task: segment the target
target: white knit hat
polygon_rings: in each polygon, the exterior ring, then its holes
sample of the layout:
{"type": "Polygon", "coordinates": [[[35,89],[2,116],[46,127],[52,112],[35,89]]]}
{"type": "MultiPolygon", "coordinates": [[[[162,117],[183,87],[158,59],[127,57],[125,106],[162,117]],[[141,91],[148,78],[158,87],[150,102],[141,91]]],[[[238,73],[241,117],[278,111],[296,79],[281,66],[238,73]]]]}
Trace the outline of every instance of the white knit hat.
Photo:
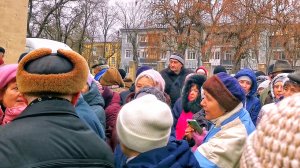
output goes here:
{"type": "Polygon", "coordinates": [[[160,101],[153,95],[146,95],[131,101],[123,106],[118,115],[116,127],[118,136],[121,143],[130,149],[141,153],[157,148],[163,147],[167,145],[171,131],[171,127],[173,123],[173,119],[172,115],[171,110],[167,104],[160,101]]]}
{"type": "Polygon", "coordinates": [[[300,93],[298,93],[282,100],[279,104],[274,106],[264,113],[262,119],[255,132],[248,137],[243,153],[240,164],[241,167],[257,168],[264,167],[271,167],[278,168],[282,167],[287,168],[300,168],[300,125],[299,127],[300,119],[300,93]]]}

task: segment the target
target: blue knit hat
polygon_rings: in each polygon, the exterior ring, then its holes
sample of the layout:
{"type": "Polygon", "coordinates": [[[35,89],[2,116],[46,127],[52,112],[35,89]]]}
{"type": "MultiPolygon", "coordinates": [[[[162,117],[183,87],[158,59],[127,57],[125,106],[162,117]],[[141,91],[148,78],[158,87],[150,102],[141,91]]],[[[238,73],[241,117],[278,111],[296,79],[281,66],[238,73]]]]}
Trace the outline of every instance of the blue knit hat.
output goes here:
{"type": "Polygon", "coordinates": [[[144,71],[151,69],[153,69],[153,68],[149,66],[144,65],[140,67],[139,67],[136,72],[136,77],[141,73],[144,71]]]}
{"type": "Polygon", "coordinates": [[[218,73],[219,74],[214,75],[206,81],[203,85],[203,89],[205,90],[214,97],[217,101],[227,112],[231,111],[240,103],[244,101],[245,97],[245,96],[244,92],[239,83],[234,77],[232,77],[226,73],[222,72],[218,73]]]}

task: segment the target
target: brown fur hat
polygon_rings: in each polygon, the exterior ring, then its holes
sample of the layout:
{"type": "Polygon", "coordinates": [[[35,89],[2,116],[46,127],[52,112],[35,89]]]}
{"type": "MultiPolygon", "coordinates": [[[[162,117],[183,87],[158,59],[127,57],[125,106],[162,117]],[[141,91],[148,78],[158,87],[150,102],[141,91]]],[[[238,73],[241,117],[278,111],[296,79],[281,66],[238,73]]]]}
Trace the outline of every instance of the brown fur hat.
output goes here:
{"type": "Polygon", "coordinates": [[[114,67],[110,67],[103,75],[100,79],[100,84],[104,86],[108,86],[117,85],[120,87],[124,87],[125,85],[123,80],[118,70],[114,67]]]}
{"type": "Polygon", "coordinates": [[[77,53],[73,51],[69,50],[58,49],[56,53],[51,53],[52,50],[48,48],[41,48],[32,51],[25,56],[20,62],[18,68],[16,77],[17,79],[17,84],[20,92],[25,94],[32,93],[45,93],[68,94],[74,94],[80,92],[84,86],[87,80],[89,69],[86,60],[82,56],[77,53]]]}

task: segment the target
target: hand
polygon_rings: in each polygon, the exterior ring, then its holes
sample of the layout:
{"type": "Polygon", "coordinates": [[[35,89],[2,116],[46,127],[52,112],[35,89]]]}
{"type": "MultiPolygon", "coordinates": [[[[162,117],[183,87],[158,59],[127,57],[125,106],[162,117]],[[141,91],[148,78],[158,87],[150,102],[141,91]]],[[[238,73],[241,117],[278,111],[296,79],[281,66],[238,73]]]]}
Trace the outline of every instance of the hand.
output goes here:
{"type": "Polygon", "coordinates": [[[193,136],[193,134],[195,131],[193,128],[188,125],[185,131],[185,135],[189,141],[190,140],[191,140],[193,136]]]}

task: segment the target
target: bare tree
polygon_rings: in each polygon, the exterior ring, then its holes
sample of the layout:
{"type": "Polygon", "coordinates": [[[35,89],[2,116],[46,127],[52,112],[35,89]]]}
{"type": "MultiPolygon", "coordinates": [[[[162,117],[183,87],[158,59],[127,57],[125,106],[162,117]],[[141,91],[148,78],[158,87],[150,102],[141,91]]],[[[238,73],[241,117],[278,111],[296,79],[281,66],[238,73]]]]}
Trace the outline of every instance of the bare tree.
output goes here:
{"type": "MultiPolygon", "coordinates": [[[[104,48],[103,53],[104,58],[106,55],[106,49],[105,51],[107,41],[108,41],[110,30],[111,32],[113,27],[117,22],[117,18],[118,14],[116,10],[113,9],[113,7],[109,7],[105,6],[101,8],[99,16],[99,27],[103,37],[104,48]]],[[[113,40],[118,40],[117,38],[113,40]]]]}
{"type": "Polygon", "coordinates": [[[137,1],[130,3],[125,3],[127,4],[121,3],[116,3],[116,5],[118,9],[118,19],[127,35],[128,41],[131,43],[133,51],[133,61],[137,62],[138,60],[138,55],[137,51],[138,45],[138,41],[137,37],[138,33],[138,29],[142,28],[144,27],[149,14],[147,8],[147,3],[143,0],[139,1],[137,1]]]}
{"type": "Polygon", "coordinates": [[[50,19],[54,12],[72,0],[55,0],[54,2],[50,0],[40,1],[42,0],[29,0],[28,7],[28,11],[27,30],[27,36],[30,37],[40,37],[44,30],[46,25],[50,22],[50,19]]]}

